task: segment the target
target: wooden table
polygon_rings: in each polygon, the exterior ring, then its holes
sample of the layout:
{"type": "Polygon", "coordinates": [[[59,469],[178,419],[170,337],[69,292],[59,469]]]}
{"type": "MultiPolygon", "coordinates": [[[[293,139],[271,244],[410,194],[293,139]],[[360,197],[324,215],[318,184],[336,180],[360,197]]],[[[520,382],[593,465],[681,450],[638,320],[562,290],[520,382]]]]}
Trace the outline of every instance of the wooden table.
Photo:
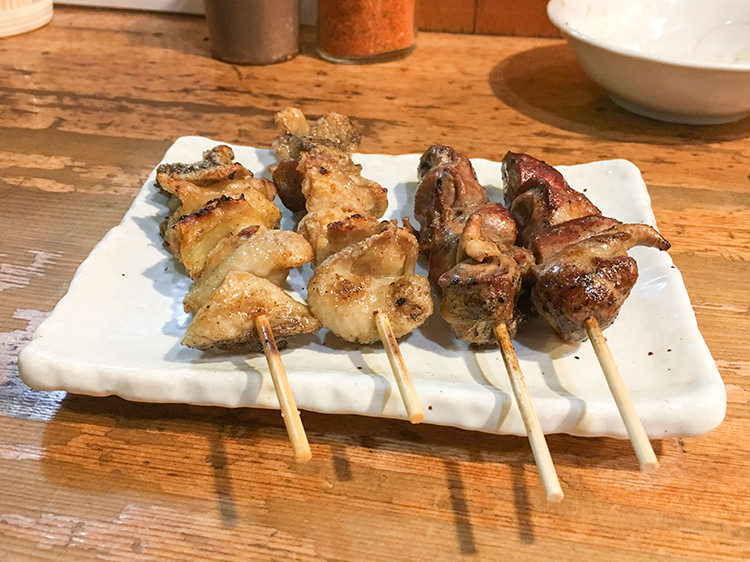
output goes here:
{"type": "Polygon", "coordinates": [[[284,64],[259,68],[233,66],[210,59],[204,21],[199,18],[57,7],[53,23],[37,32],[0,40],[0,130],[0,448],[0,559],[207,559],[340,560],[573,559],[737,560],[750,558],[750,290],[750,119],[723,126],[696,127],[661,124],[621,111],[582,73],[562,40],[422,33],[416,52],[403,61],[373,66],[335,66],[317,59],[306,36],[302,55],[284,64]],[[549,444],[567,497],[562,504],[546,503],[527,440],[389,420],[303,413],[314,456],[309,465],[295,466],[278,411],[130,403],[115,397],[97,398],[31,390],[17,378],[16,354],[66,290],[77,266],[106,231],[119,222],[151,168],[177,136],[196,134],[267,148],[274,136],[272,114],[290,104],[316,115],[332,109],[352,116],[365,132],[362,152],[420,152],[432,142],[449,143],[473,156],[499,159],[507,149],[526,151],[557,165],[611,158],[628,158],[642,170],[661,231],[673,244],[672,257],[682,272],[702,331],[726,383],[728,405],[725,423],[706,436],[654,441],[661,468],[654,475],[639,472],[629,441],[550,435],[549,444]]]}

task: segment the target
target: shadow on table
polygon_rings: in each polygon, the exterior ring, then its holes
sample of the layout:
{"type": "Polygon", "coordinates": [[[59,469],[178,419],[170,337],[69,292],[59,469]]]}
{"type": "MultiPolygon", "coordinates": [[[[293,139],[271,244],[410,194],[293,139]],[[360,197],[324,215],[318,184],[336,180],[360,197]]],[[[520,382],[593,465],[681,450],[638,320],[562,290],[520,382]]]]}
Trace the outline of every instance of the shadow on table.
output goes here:
{"type": "Polygon", "coordinates": [[[507,105],[537,121],[562,129],[589,136],[623,142],[653,141],[654,137],[661,138],[665,144],[700,144],[744,138],[750,135],[750,118],[723,125],[705,126],[682,125],[665,123],[639,116],[622,109],[609,99],[605,91],[584,73],[567,44],[561,43],[555,45],[533,48],[508,57],[494,67],[488,78],[494,94],[507,105]]]}
{"type": "MultiPolygon", "coordinates": [[[[303,412],[303,421],[314,453],[311,463],[295,466],[282,420],[277,411],[245,408],[234,409],[176,404],[152,404],[129,402],[116,397],[65,396],[53,422],[45,425],[43,465],[46,477],[57,485],[90,491],[94,481],[109,493],[125,490],[128,495],[145,494],[144,503],[151,493],[164,494],[163,479],[178,478],[185,490],[200,490],[207,469],[212,474],[215,502],[223,528],[237,526],[239,496],[229,466],[238,461],[279,464],[304,479],[330,472],[333,480],[342,484],[356,481],[357,468],[352,466],[350,451],[360,458],[364,449],[374,454],[393,453],[393,463],[401,453],[441,459],[459,551],[464,555],[478,552],[472,518],[483,506],[474,505],[477,481],[466,487],[465,474],[497,473],[485,495],[497,497],[500,510],[503,500],[514,505],[518,540],[527,544],[536,542],[532,514],[546,507],[539,484],[530,487],[529,482],[539,482],[532,454],[526,438],[495,435],[439,426],[413,425],[397,420],[303,412]],[[253,460],[227,452],[226,443],[241,449],[262,451],[262,455],[253,460]],[[60,454],[75,461],[79,470],[61,469],[60,454]],[[73,440],[86,440],[85,446],[76,443],[74,453],[68,447],[73,440]],[[196,450],[180,450],[182,440],[196,450]],[[123,446],[128,450],[128,458],[122,459],[123,446]],[[169,469],[173,460],[183,464],[169,469]]],[[[638,464],[629,441],[606,438],[583,438],[566,435],[549,435],[548,443],[569,501],[587,501],[575,497],[586,492],[565,479],[571,469],[638,471],[638,464]]],[[[241,498],[252,496],[252,482],[242,481],[241,498]]],[[[658,457],[662,452],[662,442],[653,442],[658,457]]]]}

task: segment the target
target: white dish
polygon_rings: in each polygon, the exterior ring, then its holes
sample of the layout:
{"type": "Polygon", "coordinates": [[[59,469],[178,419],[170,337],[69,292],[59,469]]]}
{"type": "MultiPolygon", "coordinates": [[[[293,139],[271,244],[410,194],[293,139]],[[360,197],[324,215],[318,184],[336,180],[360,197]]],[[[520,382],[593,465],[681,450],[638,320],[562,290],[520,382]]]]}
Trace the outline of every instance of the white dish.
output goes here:
{"type": "MultiPolygon", "coordinates": [[[[191,284],[162,245],[157,225],[167,211],[164,197],[156,191],[152,172],[121,223],[110,231],[80,266],[67,292],[21,353],[18,364],[22,379],[33,388],[91,395],[116,395],[136,401],[275,408],[279,407],[263,356],[200,352],[179,345],[189,319],[182,309],[182,299],[191,284]]],[[[606,333],[638,412],[650,436],[695,435],[710,431],[723,420],[726,398],[721,378],[700,334],[681,277],[667,253],[642,248],[634,252],[640,266],[640,277],[614,325],[606,333]]],[[[498,350],[473,350],[451,336],[449,328],[437,314],[400,344],[426,415],[424,422],[506,434],[526,434],[498,350]]],[[[569,345],[560,342],[541,321],[534,321],[520,332],[514,344],[544,432],[625,437],[626,433],[590,345],[569,345]]],[[[323,332],[291,341],[282,355],[299,408],[308,410],[399,418],[406,418],[384,351],[378,346],[358,348],[323,332]]],[[[575,188],[587,188],[586,194],[607,214],[625,221],[654,224],[648,193],[637,168],[630,161],[614,160],[559,168],[575,188]]],[[[356,154],[365,174],[389,188],[390,217],[411,216],[418,154],[394,156],[356,154]]],[[[199,137],[178,138],[162,162],[193,162],[217,142],[199,137]]],[[[234,146],[236,158],[260,176],[276,161],[272,151],[234,146]]],[[[479,178],[498,201],[502,198],[499,163],[474,159],[479,178]]],[[[302,295],[310,269],[292,271],[288,285],[302,295]]],[[[289,212],[285,212],[282,227],[294,227],[289,212]]]]}
{"type": "Polygon", "coordinates": [[[664,121],[692,124],[714,124],[735,121],[750,114],[750,3],[746,0],[679,0],[551,0],[547,7],[549,17],[568,40],[585,72],[605,89],[616,103],[633,112],[664,121]]]}

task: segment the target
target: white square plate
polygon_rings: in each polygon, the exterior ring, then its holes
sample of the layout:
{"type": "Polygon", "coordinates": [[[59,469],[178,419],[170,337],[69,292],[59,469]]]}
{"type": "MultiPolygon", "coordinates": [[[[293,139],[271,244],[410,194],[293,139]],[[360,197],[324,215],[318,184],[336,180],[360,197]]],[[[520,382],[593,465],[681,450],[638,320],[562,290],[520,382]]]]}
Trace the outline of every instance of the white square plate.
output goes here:
{"type": "MultiPolygon", "coordinates": [[[[78,269],[67,292],[19,356],[20,377],[33,388],[91,395],[117,395],[129,400],[245,407],[279,407],[263,354],[204,353],[179,345],[190,318],[182,311],[182,300],[191,282],[162,246],[158,224],[167,213],[165,199],[154,186],[155,170],[148,178],[121,223],[104,237],[78,269]]],[[[640,277],[616,322],[605,332],[637,411],[650,437],[702,434],[717,426],[724,417],[726,397],[722,381],[698,328],[682,279],[667,253],[639,247],[632,252],[639,264],[640,277]]],[[[429,423],[504,434],[526,434],[498,350],[474,350],[453,337],[447,324],[436,313],[425,325],[401,341],[401,348],[429,423]]],[[[513,343],[544,432],[626,437],[625,429],[590,345],[563,344],[540,320],[524,325],[513,343]]],[[[282,355],[298,406],[306,410],[399,418],[406,417],[384,350],[379,346],[357,347],[325,332],[291,340],[282,355]]],[[[586,194],[606,214],[627,222],[654,223],[649,196],[638,169],[628,161],[612,160],[559,168],[574,188],[586,190],[586,194]]],[[[355,155],[365,175],[389,188],[389,218],[412,215],[418,155],[355,155]]],[[[183,137],[171,146],[161,162],[193,162],[218,142],[199,137],[183,137]]],[[[258,176],[268,176],[268,167],[277,161],[271,150],[234,146],[236,158],[258,176]]],[[[477,175],[496,201],[503,199],[499,163],[474,159],[477,175]]],[[[310,271],[308,266],[291,273],[288,287],[301,299],[310,271]]],[[[284,208],[283,228],[295,227],[290,215],[284,208]]]]}

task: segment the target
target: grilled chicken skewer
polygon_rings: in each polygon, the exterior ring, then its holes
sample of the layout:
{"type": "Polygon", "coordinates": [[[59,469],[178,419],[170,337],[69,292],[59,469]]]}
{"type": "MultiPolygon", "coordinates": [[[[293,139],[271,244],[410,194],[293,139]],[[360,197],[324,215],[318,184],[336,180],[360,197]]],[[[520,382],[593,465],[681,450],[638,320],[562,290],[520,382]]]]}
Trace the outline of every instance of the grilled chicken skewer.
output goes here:
{"type": "Polygon", "coordinates": [[[413,423],[422,422],[424,415],[396,339],[413,331],[432,314],[429,281],[413,272],[418,253],[417,240],[408,228],[398,227],[395,221],[380,222],[388,204],[386,190],[377,183],[361,176],[360,167],[351,160],[350,152],[359,145],[360,135],[348,118],[332,112],[311,124],[300,110],[289,107],[276,115],[275,120],[282,133],[273,145],[281,161],[273,173],[282,201],[293,211],[306,213],[299,222],[297,231],[305,237],[313,248],[315,270],[308,284],[308,300],[311,310],[325,328],[347,341],[366,344],[381,341],[385,347],[409,420],[413,423]]]}
{"type": "Polygon", "coordinates": [[[548,501],[562,501],[563,493],[540,424],[534,410],[510,337],[517,327],[516,302],[523,277],[534,262],[529,250],[512,246],[516,236],[516,227],[508,210],[498,203],[491,203],[484,188],[479,183],[468,157],[446,146],[434,145],[421,156],[418,172],[420,182],[415,197],[415,217],[420,224],[420,250],[428,256],[430,278],[442,295],[440,313],[451,326],[456,336],[470,343],[484,345],[499,343],[516,401],[519,408],[548,501]]]}
{"type": "Polygon", "coordinates": [[[305,306],[293,299],[281,288],[290,269],[310,261],[313,253],[309,245],[299,234],[277,230],[282,214],[272,202],[277,190],[272,182],[252,176],[251,172],[233,160],[235,155],[228,146],[222,145],[204,153],[203,161],[192,164],[164,164],[157,169],[157,185],[171,196],[169,203],[172,213],[162,224],[162,233],[166,246],[184,266],[195,282],[184,301],[185,310],[194,316],[181,343],[200,349],[233,347],[259,341],[265,354],[284,421],[297,460],[304,463],[311,458],[310,448],[273,333],[283,337],[317,331],[320,325],[305,306]]]}
{"type": "Polygon", "coordinates": [[[502,161],[502,173],[506,188],[506,199],[519,229],[518,241],[533,252],[537,261],[533,271],[534,283],[530,296],[535,308],[562,339],[571,343],[583,341],[588,337],[593,345],[643,470],[654,471],[658,463],[642,424],[637,415],[601,330],[612,324],[636,281],[638,272],[635,260],[626,254],[629,249],[638,245],[667,250],[671,245],[652,227],[641,224],[624,224],[606,216],[581,193],[572,189],[557,170],[528,155],[508,152],[502,161]]]}

